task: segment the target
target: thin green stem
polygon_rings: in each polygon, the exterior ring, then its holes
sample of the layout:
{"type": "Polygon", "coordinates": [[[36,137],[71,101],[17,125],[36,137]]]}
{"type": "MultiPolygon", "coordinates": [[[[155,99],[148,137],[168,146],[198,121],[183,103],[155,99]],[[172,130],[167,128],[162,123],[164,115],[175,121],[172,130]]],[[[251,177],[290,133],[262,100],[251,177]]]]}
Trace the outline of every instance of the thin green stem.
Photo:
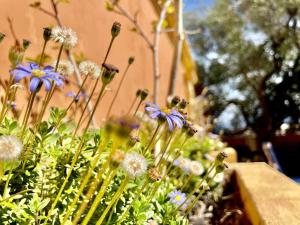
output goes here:
{"type": "MultiPolygon", "coordinates": [[[[87,194],[85,195],[81,205],[80,206],[76,213],[74,218],[72,222],[72,224],[77,224],[80,218],[80,217],[86,208],[89,202],[89,201],[95,192],[95,188],[96,189],[98,184],[100,183],[102,179],[101,178],[102,176],[105,172],[109,164],[109,160],[107,160],[99,171],[98,171],[96,176],[94,180],[88,190],[87,194]]],[[[108,182],[108,178],[106,178],[103,185],[102,184],[101,189],[104,184],[105,186],[105,182],[108,182]]]]}
{"type": "Polygon", "coordinates": [[[106,115],[106,119],[108,119],[110,115],[113,105],[119,93],[120,89],[122,85],[128,70],[131,64],[128,64],[125,70],[121,79],[121,81],[120,81],[115,94],[112,100],[106,115]]]}
{"type": "Polygon", "coordinates": [[[96,110],[99,103],[104,90],[106,85],[104,84],[103,84],[100,92],[96,101],[95,105],[91,114],[88,122],[83,132],[82,137],[74,156],[70,167],[67,175],[53,203],[51,207],[45,220],[44,224],[47,224],[47,222],[49,219],[55,207],[58,202],[63,191],[70,177],[79,156],[83,147],[85,138],[84,138],[87,131],[89,127],[96,110]]]}
{"type": "MultiPolygon", "coordinates": [[[[88,76],[86,76],[78,90],[75,96],[72,100],[68,106],[64,111],[65,111],[65,114],[66,116],[68,112],[71,107],[75,101],[76,97],[77,99],[84,86],[87,80],[88,76]]],[[[60,124],[64,117],[62,117],[62,119],[61,117],[54,128],[55,131],[56,129],[60,124]]]]}
{"type": "Polygon", "coordinates": [[[85,113],[90,102],[92,97],[93,97],[95,91],[100,78],[97,78],[97,79],[94,85],[91,93],[90,94],[88,99],[82,112],[81,111],[81,115],[77,124],[75,130],[73,134],[73,138],[74,138],[78,131],[82,121],[85,113]]]}
{"type": "Polygon", "coordinates": [[[25,133],[26,128],[28,123],[28,118],[29,120],[30,113],[32,109],[33,103],[36,96],[36,92],[33,92],[31,95],[31,97],[27,106],[27,111],[26,109],[27,114],[25,115],[24,116],[23,125],[21,137],[23,137],[25,133]]]}
{"type": "Polygon", "coordinates": [[[46,47],[48,41],[46,40],[45,39],[43,46],[41,56],[39,62],[38,66],[39,65],[40,67],[43,61],[44,56],[46,47]]]}
{"type": "Polygon", "coordinates": [[[132,201],[126,209],[124,213],[122,215],[120,219],[119,221],[118,219],[117,225],[120,225],[126,217],[129,211],[134,204],[136,200],[138,200],[140,196],[143,192],[147,186],[148,185],[148,181],[146,180],[143,185],[140,189],[135,195],[134,199],[132,201]]]}
{"type": "Polygon", "coordinates": [[[136,116],[136,114],[139,108],[143,101],[142,99],[141,99],[137,106],[137,107],[133,115],[134,116],[136,116]]]}
{"type": "Polygon", "coordinates": [[[163,159],[165,154],[167,151],[169,147],[175,132],[173,132],[170,136],[164,148],[161,152],[161,156],[157,165],[158,169],[159,168],[163,159]]]}
{"type": "MultiPolygon", "coordinates": [[[[201,196],[202,196],[205,191],[205,187],[204,186],[197,196],[193,201],[190,206],[188,206],[185,210],[185,215],[188,215],[191,211],[195,205],[199,200],[201,196]]],[[[211,178],[208,183],[207,185],[210,186],[211,183],[217,174],[216,172],[211,178]]]]}
{"type": "Polygon", "coordinates": [[[96,168],[97,163],[99,160],[101,155],[99,149],[100,151],[100,147],[99,147],[97,156],[96,156],[92,162],[92,163],[87,173],[82,179],[82,181],[80,185],[79,189],[74,198],[70,206],[69,206],[65,216],[64,215],[63,224],[67,221],[67,220],[70,215],[71,215],[72,211],[72,210],[78,201],[80,196],[84,190],[84,188],[85,188],[93,173],[95,166],[96,168]]]}
{"type": "Polygon", "coordinates": [[[13,167],[15,165],[12,164],[9,170],[8,178],[7,178],[4,189],[3,194],[3,198],[5,198],[8,193],[7,192],[8,187],[9,183],[12,173],[13,167]]]}
{"type": "MultiPolygon", "coordinates": [[[[40,123],[42,120],[48,105],[54,93],[55,89],[55,84],[52,80],[51,85],[51,89],[47,94],[44,103],[43,103],[41,111],[38,117],[37,123],[37,128],[34,130],[38,130],[40,123]]],[[[63,47],[63,43],[60,47],[58,54],[58,55],[55,68],[54,71],[57,72],[59,63],[62,55],[63,47]]]]}
{"type": "Polygon", "coordinates": [[[156,136],[158,132],[160,127],[161,127],[161,123],[158,123],[156,128],[148,144],[144,150],[143,149],[143,153],[144,153],[148,150],[156,136]]]}
{"type": "Polygon", "coordinates": [[[127,183],[128,183],[129,179],[128,175],[126,178],[125,176],[125,178],[120,185],[120,187],[113,197],[110,201],[106,208],[102,214],[101,216],[96,223],[96,225],[101,225],[105,218],[107,214],[115,202],[117,202],[124,191],[125,191],[127,183]]]}
{"type": "Polygon", "coordinates": [[[112,171],[110,171],[108,176],[105,180],[100,190],[96,196],[87,214],[84,218],[84,219],[81,224],[82,225],[87,225],[94,213],[101,200],[104,195],[106,190],[110,183],[113,179],[115,175],[117,170],[116,169],[112,171]]]}
{"type": "Polygon", "coordinates": [[[10,86],[12,85],[13,81],[13,76],[11,75],[9,79],[7,87],[6,86],[5,96],[2,108],[0,115],[0,124],[5,116],[5,114],[7,106],[7,101],[9,98],[10,86]]]}
{"type": "Polygon", "coordinates": [[[130,115],[129,114],[133,108],[134,104],[135,106],[136,101],[138,98],[138,96],[136,96],[133,101],[130,107],[129,108],[129,109],[126,115],[130,115]]]}
{"type": "Polygon", "coordinates": [[[199,183],[199,184],[196,185],[195,189],[191,192],[189,194],[186,198],[182,203],[182,204],[179,205],[174,212],[174,215],[185,203],[186,205],[186,203],[194,194],[198,189],[198,187],[201,188],[201,186],[205,180],[206,180],[209,175],[213,170],[215,167],[215,162],[210,168],[205,175],[201,180],[199,183]]]}

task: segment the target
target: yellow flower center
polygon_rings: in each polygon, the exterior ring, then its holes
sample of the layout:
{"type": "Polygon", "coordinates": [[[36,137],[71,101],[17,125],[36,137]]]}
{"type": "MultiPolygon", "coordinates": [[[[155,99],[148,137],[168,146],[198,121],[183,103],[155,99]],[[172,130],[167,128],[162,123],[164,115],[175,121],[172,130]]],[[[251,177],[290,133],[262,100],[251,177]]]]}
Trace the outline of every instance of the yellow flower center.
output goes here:
{"type": "Polygon", "coordinates": [[[177,195],[176,195],[175,199],[176,201],[180,201],[181,200],[181,196],[177,195]]]}
{"type": "Polygon", "coordinates": [[[36,77],[41,77],[45,75],[45,72],[43,70],[35,69],[33,70],[32,71],[32,75],[36,77]]]}
{"type": "Polygon", "coordinates": [[[167,108],[165,108],[161,110],[163,112],[167,114],[171,113],[169,112],[171,111],[167,108]]]}

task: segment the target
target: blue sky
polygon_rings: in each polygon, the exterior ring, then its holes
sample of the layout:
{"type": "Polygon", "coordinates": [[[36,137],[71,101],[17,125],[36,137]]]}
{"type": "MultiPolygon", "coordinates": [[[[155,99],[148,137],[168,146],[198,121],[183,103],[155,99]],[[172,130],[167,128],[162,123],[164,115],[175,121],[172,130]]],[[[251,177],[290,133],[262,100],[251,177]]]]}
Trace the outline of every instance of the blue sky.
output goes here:
{"type": "Polygon", "coordinates": [[[206,9],[210,7],[214,4],[215,0],[184,0],[185,7],[184,9],[186,12],[192,10],[196,8],[203,9],[203,8],[206,9]]]}

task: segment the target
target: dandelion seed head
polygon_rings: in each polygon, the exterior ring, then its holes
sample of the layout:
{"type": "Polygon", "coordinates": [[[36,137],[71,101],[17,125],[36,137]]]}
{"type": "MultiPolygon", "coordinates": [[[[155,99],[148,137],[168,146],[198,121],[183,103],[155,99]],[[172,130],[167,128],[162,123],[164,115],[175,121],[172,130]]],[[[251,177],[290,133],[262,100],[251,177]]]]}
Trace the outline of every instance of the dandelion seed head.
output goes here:
{"type": "Polygon", "coordinates": [[[124,159],[121,164],[124,171],[131,177],[138,177],[144,174],[147,170],[147,161],[144,156],[141,155],[135,152],[131,152],[126,154],[124,159]]]}
{"type": "Polygon", "coordinates": [[[66,49],[70,49],[76,46],[78,39],[76,34],[71,28],[61,27],[58,26],[52,29],[52,31],[51,36],[54,41],[63,45],[66,49]]]}
{"type": "MultiPolygon", "coordinates": [[[[74,68],[72,64],[69,60],[60,60],[58,65],[57,72],[62,75],[65,76],[69,76],[73,74],[74,72],[74,68]]],[[[55,68],[56,66],[57,61],[53,62],[52,66],[55,68]]]]}
{"type": "Polygon", "coordinates": [[[204,168],[202,164],[200,162],[196,161],[192,161],[189,165],[189,170],[193,175],[198,176],[202,174],[203,174],[204,170],[204,168]]]}
{"type": "Polygon", "coordinates": [[[94,78],[98,78],[100,75],[100,70],[99,66],[95,63],[91,61],[87,60],[88,61],[84,61],[79,64],[79,67],[80,73],[86,76],[88,76],[88,75],[93,77],[94,78]]]}
{"type": "Polygon", "coordinates": [[[14,160],[18,158],[23,148],[23,145],[20,139],[15,136],[5,135],[1,136],[0,137],[0,159],[1,161],[14,160]]]}

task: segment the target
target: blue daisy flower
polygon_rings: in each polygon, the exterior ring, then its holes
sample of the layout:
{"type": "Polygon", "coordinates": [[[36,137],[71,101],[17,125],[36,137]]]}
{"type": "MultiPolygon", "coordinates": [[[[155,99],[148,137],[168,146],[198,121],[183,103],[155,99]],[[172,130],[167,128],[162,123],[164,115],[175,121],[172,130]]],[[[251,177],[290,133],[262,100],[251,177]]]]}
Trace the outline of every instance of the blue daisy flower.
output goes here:
{"type": "Polygon", "coordinates": [[[179,206],[186,200],[186,194],[179,191],[175,189],[175,190],[169,193],[168,196],[170,199],[170,201],[171,203],[176,205],[179,206]]]}
{"type": "Polygon", "coordinates": [[[173,109],[166,109],[162,110],[160,107],[155,104],[151,103],[146,103],[145,111],[149,112],[149,116],[153,119],[162,119],[166,120],[169,126],[169,130],[173,130],[176,126],[180,128],[182,128],[185,119],[177,110],[173,109]]]}
{"type": "Polygon", "coordinates": [[[14,77],[14,82],[18,82],[24,78],[29,77],[31,77],[30,81],[30,85],[29,87],[31,92],[38,92],[43,83],[44,84],[46,91],[50,91],[52,86],[52,80],[55,86],[63,86],[64,83],[63,76],[58,73],[54,72],[53,67],[49,66],[47,66],[42,69],[35,63],[31,62],[29,62],[27,67],[21,64],[20,64],[12,71],[11,75],[15,76],[14,77]]]}

